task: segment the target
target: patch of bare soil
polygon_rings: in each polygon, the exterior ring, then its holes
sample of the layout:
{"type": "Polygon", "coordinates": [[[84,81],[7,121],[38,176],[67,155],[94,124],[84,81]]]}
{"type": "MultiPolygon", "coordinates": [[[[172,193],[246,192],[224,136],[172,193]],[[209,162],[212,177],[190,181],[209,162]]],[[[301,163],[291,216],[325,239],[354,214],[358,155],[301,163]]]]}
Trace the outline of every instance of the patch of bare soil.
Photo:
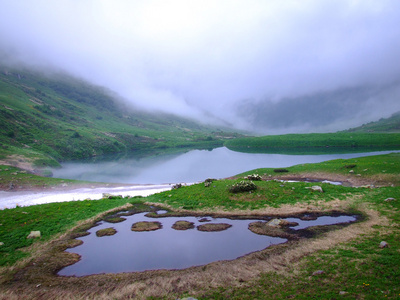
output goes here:
{"type": "Polygon", "coordinates": [[[33,161],[32,160],[25,157],[26,156],[14,154],[7,157],[6,159],[0,160],[0,165],[4,165],[16,167],[29,172],[34,173],[35,169],[33,165],[33,161]]]}
{"type": "MultiPolygon", "coordinates": [[[[103,274],[80,277],[65,277],[56,275],[61,268],[80,260],[78,255],[63,251],[68,247],[74,246],[77,240],[71,240],[75,229],[53,241],[35,246],[33,258],[19,263],[12,267],[2,269],[0,280],[0,299],[144,299],[150,297],[163,297],[167,299],[174,299],[189,294],[194,297],[200,296],[209,289],[224,286],[236,286],[251,285],[253,280],[257,279],[261,273],[272,271],[288,276],[302,258],[316,251],[333,247],[338,244],[352,240],[361,234],[372,233],[374,224],[386,225],[387,221],[375,211],[362,207],[360,209],[367,217],[365,221],[341,227],[337,230],[320,233],[317,238],[305,239],[306,238],[293,239],[284,244],[276,245],[231,261],[219,261],[203,266],[189,268],[182,270],[161,270],[129,273],[109,274],[103,274]]],[[[311,207],[283,207],[276,209],[268,209],[256,211],[260,216],[267,215],[271,212],[278,214],[293,214],[293,212],[309,212],[309,208],[314,213],[321,213],[334,207],[336,211],[346,211],[348,207],[352,205],[354,198],[346,201],[328,202],[326,206],[316,204],[311,207]]],[[[248,215],[249,212],[236,212],[235,215],[248,215]]],[[[220,211],[227,217],[234,214],[220,211]]],[[[86,226],[90,227],[94,220],[89,220],[86,226]]]]}

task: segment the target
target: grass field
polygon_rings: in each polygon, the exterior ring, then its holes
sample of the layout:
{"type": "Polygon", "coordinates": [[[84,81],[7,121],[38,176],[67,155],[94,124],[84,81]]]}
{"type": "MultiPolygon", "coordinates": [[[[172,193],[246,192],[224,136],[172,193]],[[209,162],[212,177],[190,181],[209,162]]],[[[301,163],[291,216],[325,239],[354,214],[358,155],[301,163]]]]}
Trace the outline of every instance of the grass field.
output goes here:
{"type": "Polygon", "coordinates": [[[294,166],[281,173],[270,169],[252,170],[229,179],[214,181],[207,187],[203,183],[184,187],[142,198],[121,198],[49,204],[0,210],[0,242],[4,243],[1,247],[0,299],[38,298],[46,296],[51,298],[108,299],[128,298],[133,294],[138,298],[161,299],[173,299],[190,296],[200,299],[335,299],[398,299],[400,295],[400,230],[400,154],[385,155],[294,166]],[[184,213],[251,214],[285,214],[303,211],[341,211],[360,212],[366,217],[365,221],[331,232],[322,232],[312,239],[277,247],[231,262],[223,262],[181,271],[159,271],[150,273],[89,276],[84,278],[32,277],[24,277],[33,262],[40,262],[41,257],[35,249],[45,245],[77,224],[108,210],[130,203],[145,203],[152,203],[184,213]],[[353,179],[352,183],[369,184],[365,187],[347,187],[321,183],[289,182],[277,181],[283,176],[308,177],[321,177],[353,179]],[[250,193],[228,193],[229,186],[244,179],[245,175],[259,173],[264,178],[272,181],[254,181],[258,189],[250,193]],[[41,230],[42,238],[35,240],[25,239],[31,230],[41,230]],[[323,194],[309,189],[313,185],[322,186],[323,194]],[[381,241],[386,241],[389,247],[379,248],[381,241]]]}

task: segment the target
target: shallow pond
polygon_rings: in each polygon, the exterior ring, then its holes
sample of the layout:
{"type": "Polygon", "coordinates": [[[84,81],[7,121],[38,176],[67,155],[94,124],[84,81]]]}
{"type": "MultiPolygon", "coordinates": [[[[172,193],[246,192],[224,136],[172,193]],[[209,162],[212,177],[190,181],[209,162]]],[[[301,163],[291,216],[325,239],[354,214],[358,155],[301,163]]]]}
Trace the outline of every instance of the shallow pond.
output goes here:
{"type": "Polygon", "coordinates": [[[182,154],[164,155],[142,158],[125,158],[109,157],[107,161],[82,161],[63,163],[62,168],[53,170],[54,177],[60,178],[102,182],[141,184],[154,184],[203,181],[208,178],[224,178],[257,168],[282,168],[305,163],[315,163],[339,158],[346,159],[350,158],[389,153],[394,151],[389,151],[362,153],[316,155],[293,155],[271,154],[256,154],[235,152],[224,147],[209,150],[193,150],[182,154]]]}
{"type": "MultiPolygon", "coordinates": [[[[66,251],[81,254],[81,261],[64,268],[57,274],[65,276],[81,276],[104,273],[114,273],[164,269],[180,269],[202,265],[221,260],[231,260],[250,253],[264,249],[272,245],[286,242],[287,240],[283,238],[255,234],[248,229],[248,225],[253,222],[266,220],[243,220],[206,217],[208,221],[204,222],[204,217],[165,217],[155,218],[147,217],[145,212],[125,217],[127,219],[120,223],[110,223],[103,221],[89,230],[90,234],[80,238],[84,244],[66,251]],[[142,221],[158,222],[162,223],[162,228],[154,231],[137,232],[131,230],[132,224],[142,221]],[[233,226],[225,230],[216,232],[206,232],[197,230],[198,226],[212,223],[225,223],[233,226]],[[171,228],[174,223],[182,220],[193,222],[196,228],[185,230],[178,230],[171,228]],[[96,237],[96,231],[111,227],[117,230],[117,234],[110,236],[96,237]]],[[[296,230],[318,225],[328,225],[351,222],[356,220],[356,216],[340,216],[336,217],[324,216],[314,220],[305,221],[297,218],[286,218],[291,222],[298,222],[297,226],[291,228],[296,230]]]]}

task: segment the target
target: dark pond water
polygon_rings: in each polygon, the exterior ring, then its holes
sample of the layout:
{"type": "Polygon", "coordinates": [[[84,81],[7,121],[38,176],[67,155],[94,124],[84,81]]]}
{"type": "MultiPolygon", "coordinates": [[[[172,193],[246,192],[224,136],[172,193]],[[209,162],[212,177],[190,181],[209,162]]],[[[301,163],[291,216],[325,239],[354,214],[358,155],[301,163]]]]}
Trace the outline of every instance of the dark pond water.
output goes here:
{"type": "Polygon", "coordinates": [[[287,167],[299,164],[308,163],[314,163],[341,158],[343,159],[389,153],[395,151],[342,154],[312,155],[255,154],[235,152],[224,147],[209,150],[193,150],[182,154],[168,155],[160,155],[152,157],[140,158],[110,158],[106,161],[91,161],[71,162],[62,164],[62,168],[53,170],[54,177],[69,179],[75,179],[89,181],[122,183],[141,184],[153,184],[203,181],[208,178],[224,178],[257,168],[276,168],[287,167]]]}
{"type": "MultiPolygon", "coordinates": [[[[237,220],[207,217],[210,223],[227,223],[233,225],[226,230],[217,232],[203,232],[196,229],[182,230],[172,229],[172,225],[179,220],[191,221],[196,226],[206,223],[199,221],[204,217],[174,217],[152,218],[146,217],[144,212],[126,217],[126,221],[115,224],[108,223],[103,221],[97,226],[90,229],[90,235],[80,238],[84,244],[66,251],[81,255],[80,261],[61,270],[58,274],[66,276],[81,276],[104,273],[115,273],[162,269],[181,269],[189,267],[202,265],[221,260],[231,260],[250,253],[264,249],[272,245],[286,242],[286,239],[255,234],[248,229],[248,224],[258,220],[237,220]],[[131,231],[132,224],[140,221],[158,221],[162,223],[162,229],[145,232],[137,232],[131,231]],[[114,227],[118,232],[112,236],[97,237],[95,233],[100,229],[114,227]]],[[[310,221],[303,221],[294,217],[287,220],[300,223],[292,229],[300,229],[318,225],[328,225],[356,221],[356,216],[325,217],[310,221]]]]}

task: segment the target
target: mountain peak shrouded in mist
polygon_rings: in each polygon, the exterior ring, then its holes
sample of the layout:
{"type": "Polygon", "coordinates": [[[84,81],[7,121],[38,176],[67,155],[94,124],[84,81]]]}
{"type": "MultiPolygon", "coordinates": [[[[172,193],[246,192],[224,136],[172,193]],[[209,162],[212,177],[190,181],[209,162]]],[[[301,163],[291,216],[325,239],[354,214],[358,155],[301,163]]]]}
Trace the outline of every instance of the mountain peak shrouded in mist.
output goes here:
{"type": "Polygon", "coordinates": [[[271,133],[298,131],[334,131],[356,126],[390,115],[400,109],[400,59],[400,2],[395,0],[371,1],[320,1],[316,0],[296,1],[136,1],[80,1],[64,0],[55,2],[47,0],[29,1],[4,0],[0,5],[0,59],[14,64],[18,62],[40,69],[61,70],[116,92],[125,102],[141,109],[171,113],[208,122],[230,123],[239,128],[271,133]]]}

